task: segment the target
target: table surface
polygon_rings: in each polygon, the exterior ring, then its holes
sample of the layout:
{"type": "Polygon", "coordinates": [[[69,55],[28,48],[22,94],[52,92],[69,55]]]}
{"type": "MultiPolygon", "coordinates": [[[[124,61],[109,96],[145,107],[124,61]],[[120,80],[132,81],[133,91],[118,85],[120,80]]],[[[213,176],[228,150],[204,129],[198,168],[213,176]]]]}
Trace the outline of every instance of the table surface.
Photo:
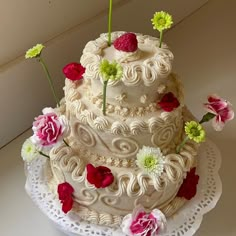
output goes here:
{"type": "MultiPolygon", "coordinates": [[[[228,99],[232,104],[236,105],[236,69],[235,65],[236,59],[236,33],[235,29],[236,17],[235,11],[236,7],[236,1],[232,0],[210,0],[207,4],[190,16],[167,33],[164,39],[169,45],[175,56],[174,69],[180,76],[185,88],[185,97],[186,103],[190,110],[199,118],[204,114],[201,103],[205,101],[208,94],[216,93],[223,97],[228,99]]],[[[0,184],[1,188],[0,213],[0,235],[9,236],[15,235],[36,236],[63,236],[64,234],[58,231],[50,221],[37,208],[26,194],[24,188],[25,180],[23,162],[20,156],[21,146],[25,139],[31,135],[31,131],[29,130],[0,150],[0,184]]],[[[223,185],[223,193],[221,198],[214,210],[205,215],[200,228],[195,236],[236,236],[235,214],[236,210],[236,191],[234,181],[236,178],[236,160],[233,147],[236,143],[236,119],[227,124],[222,132],[215,132],[212,128],[210,124],[206,125],[207,134],[220,149],[222,157],[222,165],[220,170],[220,174],[223,185]]]]}

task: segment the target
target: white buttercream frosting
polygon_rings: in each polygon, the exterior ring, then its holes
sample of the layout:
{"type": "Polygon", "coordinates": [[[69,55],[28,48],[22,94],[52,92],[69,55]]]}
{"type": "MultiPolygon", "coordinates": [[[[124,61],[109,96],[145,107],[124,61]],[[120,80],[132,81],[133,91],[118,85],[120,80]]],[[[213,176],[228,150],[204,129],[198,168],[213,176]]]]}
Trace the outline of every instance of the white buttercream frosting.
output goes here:
{"type": "MultiPolygon", "coordinates": [[[[91,41],[85,46],[81,60],[82,65],[87,68],[82,82],[74,82],[66,79],[65,89],[65,114],[70,123],[71,133],[67,140],[71,147],[63,145],[52,150],[50,154],[50,160],[54,179],[58,182],[68,182],[75,188],[73,210],[82,218],[97,224],[117,226],[121,223],[123,216],[132,212],[133,208],[141,204],[148,212],[159,207],[167,217],[172,214],[186,201],[175,197],[187,171],[196,164],[195,157],[197,153],[197,146],[191,142],[187,142],[179,155],[175,153],[176,146],[181,142],[183,134],[183,124],[189,115],[184,106],[183,90],[180,82],[171,72],[173,55],[165,44],[159,49],[159,39],[147,35],[137,34],[138,50],[131,53],[119,52],[112,46],[108,47],[107,34],[102,34],[98,39],[91,41]],[[163,171],[157,176],[152,176],[142,171],[136,164],[136,155],[143,146],[159,148],[163,154],[163,171]],[[103,81],[99,72],[99,66],[102,59],[106,59],[110,61],[116,60],[123,66],[123,75],[120,81],[109,81],[107,91],[106,117],[102,112],[103,99],[102,95],[103,81]],[[107,166],[114,175],[114,183],[105,189],[98,189],[87,181],[85,168],[88,163],[98,166],[107,166]],[[170,112],[163,111],[157,104],[166,92],[172,92],[180,103],[179,107],[170,112]]],[[[125,32],[113,32],[112,37],[112,42],[125,32]]]]}

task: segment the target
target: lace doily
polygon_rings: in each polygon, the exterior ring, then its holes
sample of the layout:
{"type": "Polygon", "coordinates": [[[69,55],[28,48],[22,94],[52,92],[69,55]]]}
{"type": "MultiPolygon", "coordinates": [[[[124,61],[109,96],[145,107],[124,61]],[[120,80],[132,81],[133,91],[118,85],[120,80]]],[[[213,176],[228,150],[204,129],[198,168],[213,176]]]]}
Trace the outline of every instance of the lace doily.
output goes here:
{"type": "MultiPolygon", "coordinates": [[[[199,163],[197,171],[200,177],[196,196],[185,204],[179,211],[167,220],[167,232],[162,236],[192,236],[196,232],[200,225],[204,214],[214,208],[222,192],[222,187],[220,178],[218,173],[221,163],[221,159],[219,151],[213,142],[208,139],[201,147],[199,151],[199,163]]],[[[27,178],[25,187],[27,192],[36,205],[58,226],[58,228],[68,235],[78,236],[89,236],[93,235],[100,236],[120,236],[124,235],[120,229],[112,229],[108,227],[94,225],[78,218],[72,211],[65,215],[61,210],[61,205],[58,199],[58,196],[54,194],[48,189],[46,176],[44,174],[43,167],[49,163],[46,158],[40,156],[29,164],[26,164],[25,169],[27,178]]]]}

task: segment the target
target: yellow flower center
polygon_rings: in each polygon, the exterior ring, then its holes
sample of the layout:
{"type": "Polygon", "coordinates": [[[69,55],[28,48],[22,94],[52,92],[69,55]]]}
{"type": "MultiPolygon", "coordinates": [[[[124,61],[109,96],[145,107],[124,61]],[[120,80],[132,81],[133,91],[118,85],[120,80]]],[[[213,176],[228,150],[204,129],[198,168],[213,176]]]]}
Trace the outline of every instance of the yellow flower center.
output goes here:
{"type": "Polygon", "coordinates": [[[30,146],[29,145],[26,149],[26,152],[29,153],[32,151],[32,147],[30,146]]]}
{"type": "Polygon", "coordinates": [[[190,131],[191,133],[194,137],[198,137],[200,135],[200,131],[195,127],[192,127],[190,131]]]}
{"type": "Polygon", "coordinates": [[[162,26],[166,24],[166,20],[164,18],[160,18],[158,21],[158,24],[162,25],[162,26]]]}
{"type": "Polygon", "coordinates": [[[106,69],[106,73],[110,76],[111,75],[116,75],[117,74],[117,70],[116,67],[112,66],[108,66],[106,69]]]}
{"type": "Polygon", "coordinates": [[[145,155],[144,166],[149,169],[150,169],[156,166],[157,162],[157,158],[156,160],[152,155],[147,155],[146,157],[145,155]]]}

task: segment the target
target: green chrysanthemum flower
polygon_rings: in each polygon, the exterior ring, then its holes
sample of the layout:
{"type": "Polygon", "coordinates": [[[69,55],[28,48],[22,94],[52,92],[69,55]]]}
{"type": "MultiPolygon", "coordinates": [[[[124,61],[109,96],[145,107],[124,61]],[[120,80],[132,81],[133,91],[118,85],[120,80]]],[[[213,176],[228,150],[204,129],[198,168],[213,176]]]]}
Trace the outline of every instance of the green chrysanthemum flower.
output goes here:
{"type": "Polygon", "coordinates": [[[109,63],[109,61],[105,59],[101,61],[100,68],[100,72],[102,77],[104,81],[113,80],[117,80],[121,79],[123,73],[123,69],[121,65],[114,61],[111,63],[109,63]]]}
{"type": "Polygon", "coordinates": [[[28,50],[27,51],[25,55],[25,57],[26,59],[31,58],[39,57],[43,48],[44,48],[44,45],[40,44],[38,44],[28,50]]]}
{"type": "Polygon", "coordinates": [[[198,143],[205,141],[205,131],[201,125],[195,121],[189,121],[191,122],[186,122],[185,127],[185,131],[189,139],[191,139],[198,143]]]}
{"type": "Polygon", "coordinates": [[[138,167],[148,174],[154,175],[157,176],[161,176],[159,175],[163,172],[164,166],[164,157],[159,148],[156,148],[143,146],[143,148],[139,150],[139,151],[137,154],[137,158],[136,163],[138,167]]]}
{"type": "Polygon", "coordinates": [[[159,31],[160,32],[166,29],[170,28],[173,23],[172,18],[172,16],[166,12],[162,11],[160,12],[156,12],[153,17],[153,19],[151,19],[153,26],[153,28],[159,31]]]}
{"type": "Polygon", "coordinates": [[[36,149],[35,145],[34,145],[30,139],[27,139],[24,143],[21,150],[21,155],[24,161],[29,162],[30,162],[37,156],[38,152],[36,149]]]}

